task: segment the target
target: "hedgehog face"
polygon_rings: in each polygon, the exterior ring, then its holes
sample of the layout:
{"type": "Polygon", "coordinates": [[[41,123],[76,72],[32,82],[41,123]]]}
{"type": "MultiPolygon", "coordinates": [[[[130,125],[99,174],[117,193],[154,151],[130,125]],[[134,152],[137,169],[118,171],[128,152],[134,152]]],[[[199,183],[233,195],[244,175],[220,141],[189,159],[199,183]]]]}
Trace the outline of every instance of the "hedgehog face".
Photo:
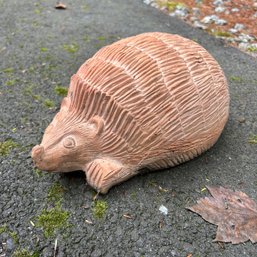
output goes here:
{"type": "Polygon", "coordinates": [[[100,135],[103,131],[104,123],[100,117],[96,116],[85,122],[78,122],[74,121],[74,123],[69,122],[69,119],[65,119],[60,122],[56,121],[58,114],[46,130],[40,145],[35,146],[32,150],[32,158],[37,168],[48,171],[61,171],[66,172],[83,169],[84,166],[95,158],[99,152],[99,147],[100,135]]]}

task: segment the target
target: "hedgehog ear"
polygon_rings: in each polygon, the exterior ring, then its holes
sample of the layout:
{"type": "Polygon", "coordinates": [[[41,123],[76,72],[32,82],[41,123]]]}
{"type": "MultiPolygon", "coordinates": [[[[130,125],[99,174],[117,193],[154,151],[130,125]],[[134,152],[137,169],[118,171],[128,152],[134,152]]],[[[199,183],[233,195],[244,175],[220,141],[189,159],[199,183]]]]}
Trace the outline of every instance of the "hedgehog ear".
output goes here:
{"type": "Polygon", "coordinates": [[[90,118],[88,122],[93,128],[95,135],[99,135],[103,132],[104,126],[104,120],[99,116],[92,116],[94,117],[90,118]]]}

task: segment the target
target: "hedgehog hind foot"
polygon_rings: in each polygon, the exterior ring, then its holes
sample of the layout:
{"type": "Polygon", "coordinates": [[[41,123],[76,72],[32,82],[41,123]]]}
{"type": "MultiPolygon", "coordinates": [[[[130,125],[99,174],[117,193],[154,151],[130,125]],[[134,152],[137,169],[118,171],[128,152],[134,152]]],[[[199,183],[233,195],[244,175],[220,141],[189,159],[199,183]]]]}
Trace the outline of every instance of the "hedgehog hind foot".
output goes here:
{"type": "Polygon", "coordinates": [[[87,179],[88,184],[93,187],[96,191],[101,193],[103,194],[107,193],[109,189],[113,186],[122,182],[128,179],[136,174],[134,171],[126,167],[122,164],[114,160],[106,159],[97,159],[93,161],[86,165],[85,171],[87,179]]]}

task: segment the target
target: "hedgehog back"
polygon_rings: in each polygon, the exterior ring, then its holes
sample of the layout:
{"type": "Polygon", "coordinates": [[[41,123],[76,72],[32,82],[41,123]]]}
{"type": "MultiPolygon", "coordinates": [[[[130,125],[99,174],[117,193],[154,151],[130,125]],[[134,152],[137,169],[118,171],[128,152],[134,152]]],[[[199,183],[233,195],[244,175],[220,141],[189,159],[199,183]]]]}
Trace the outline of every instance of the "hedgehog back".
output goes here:
{"type": "Polygon", "coordinates": [[[147,33],[121,40],[100,50],[90,59],[86,61],[72,78],[68,96],[71,98],[72,107],[76,109],[80,116],[87,120],[94,115],[100,115],[105,121],[105,132],[103,138],[102,151],[118,158],[123,158],[128,155],[135,162],[144,158],[157,158],[171,152],[187,153],[191,151],[196,152],[193,156],[197,155],[214,144],[222,131],[227,120],[229,107],[229,98],[226,80],[221,68],[211,55],[202,47],[196,43],[181,36],[155,32],[157,33],[147,33]]]}

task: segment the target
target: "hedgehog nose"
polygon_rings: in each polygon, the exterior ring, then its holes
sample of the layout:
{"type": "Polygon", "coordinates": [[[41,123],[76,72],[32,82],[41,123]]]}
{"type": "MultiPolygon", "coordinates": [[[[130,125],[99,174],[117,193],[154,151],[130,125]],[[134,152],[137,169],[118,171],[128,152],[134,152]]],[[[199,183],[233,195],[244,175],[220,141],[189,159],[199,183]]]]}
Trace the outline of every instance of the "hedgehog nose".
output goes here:
{"type": "Polygon", "coordinates": [[[44,147],[40,145],[35,145],[37,146],[33,147],[32,152],[32,158],[35,164],[38,164],[36,163],[42,160],[42,158],[44,151],[44,147]]]}

